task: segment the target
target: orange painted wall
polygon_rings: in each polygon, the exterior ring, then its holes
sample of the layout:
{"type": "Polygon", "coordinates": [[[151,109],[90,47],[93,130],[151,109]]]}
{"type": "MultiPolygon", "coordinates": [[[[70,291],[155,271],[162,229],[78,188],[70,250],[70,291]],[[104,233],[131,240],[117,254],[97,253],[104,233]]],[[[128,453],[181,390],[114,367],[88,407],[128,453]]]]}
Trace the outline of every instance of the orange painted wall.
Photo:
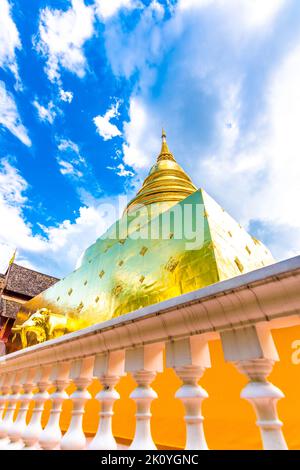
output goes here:
{"type": "MultiPolygon", "coordinates": [[[[238,372],[232,364],[225,364],[220,341],[211,341],[210,345],[212,368],[206,371],[200,382],[210,395],[203,403],[203,414],[205,418],[205,431],[209,449],[260,449],[261,445],[259,431],[255,424],[256,419],[253,409],[249,403],[239,397],[241,390],[247,382],[246,378],[238,372]]],[[[276,364],[269,379],[283,391],[286,397],[280,401],[278,407],[279,415],[284,423],[283,429],[289,447],[293,449],[300,448],[300,365],[292,365],[291,355],[293,351],[291,345],[294,340],[300,339],[300,326],[273,331],[273,335],[280,357],[280,362],[276,364]]],[[[185,437],[185,428],[183,418],[183,407],[179,400],[174,399],[175,391],[180,387],[180,381],[171,368],[158,375],[153,384],[159,398],[152,403],[152,432],[155,442],[163,446],[184,447],[185,437]]],[[[133,439],[135,421],[134,417],[135,405],[129,396],[136,385],[130,375],[122,378],[117,388],[122,398],[115,405],[115,415],[113,421],[113,431],[115,436],[128,439],[133,439]]],[[[98,422],[99,403],[93,398],[87,404],[84,419],[84,430],[89,433],[95,433],[98,422]]],[[[61,421],[62,429],[66,429],[70,420],[71,404],[68,400],[64,405],[61,421]]],[[[91,384],[89,389],[93,396],[100,390],[100,385],[96,381],[91,384]]],[[[48,413],[44,413],[44,423],[46,422],[48,413]]]]}

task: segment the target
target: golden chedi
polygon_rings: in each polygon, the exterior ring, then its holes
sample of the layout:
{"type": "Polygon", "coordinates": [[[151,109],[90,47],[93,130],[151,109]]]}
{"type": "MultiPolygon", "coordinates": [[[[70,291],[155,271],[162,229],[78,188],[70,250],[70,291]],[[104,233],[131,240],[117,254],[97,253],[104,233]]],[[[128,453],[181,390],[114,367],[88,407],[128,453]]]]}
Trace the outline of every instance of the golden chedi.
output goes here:
{"type": "Polygon", "coordinates": [[[166,135],[163,130],[161,151],[137,195],[128,205],[122,217],[85,251],[79,268],[45,291],[24,304],[19,312],[12,332],[10,348],[14,350],[59,336],[133,311],[209,285],[264,266],[273,262],[270,252],[264,245],[250,235],[202,189],[197,190],[189,177],[176,161],[166,142],[166,135]]]}
{"type": "MultiPolygon", "coordinates": [[[[264,245],[250,235],[221,207],[202,189],[197,190],[188,176],[178,164],[169,149],[163,131],[161,151],[136,197],[129,203],[122,216],[92,245],[85,251],[78,268],[53,286],[23,305],[18,314],[10,340],[11,351],[22,348],[131,312],[145,306],[157,303],[264,266],[273,262],[270,252],[264,245]]],[[[207,371],[202,381],[211,399],[205,401],[206,435],[212,448],[232,448],[236,442],[230,438],[236,432],[239,437],[240,448],[258,448],[259,438],[253,419],[251,407],[243,400],[238,400],[243,378],[233,366],[224,362],[220,340],[211,340],[209,345],[214,367],[207,371]]],[[[182,404],[173,397],[180,384],[173,369],[166,369],[158,375],[152,385],[159,398],[153,402],[153,413],[151,424],[153,438],[157,446],[183,448],[185,440],[185,432],[182,404]]],[[[131,375],[127,373],[118,384],[117,389],[121,397],[117,402],[112,427],[114,436],[123,443],[129,443],[134,434],[135,418],[135,405],[129,397],[136,385],[131,375]]],[[[95,434],[98,424],[98,400],[92,399],[87,402],[83,427],[84,433],[95,434]]],[[[61,430],[68,429],[71,413],[71,404],[65,400],[60,420],[61,430]]],[[[99,383],[95,379],[89,388],[93,398],[99,390],[99,383]]],[[[282,339],[283,351],[288,351],[291,337],[287,335],[282,339]]],[[[294,374],[291,381],[283,372],[282,379],[285,384],[294,384],[294,374]]],[[[43,426],[47,421],[50,410],[46,407],[43,416],[43,426]]],[[[74,385],[69,385],[68,394],[74,390],[74,385]]]]}

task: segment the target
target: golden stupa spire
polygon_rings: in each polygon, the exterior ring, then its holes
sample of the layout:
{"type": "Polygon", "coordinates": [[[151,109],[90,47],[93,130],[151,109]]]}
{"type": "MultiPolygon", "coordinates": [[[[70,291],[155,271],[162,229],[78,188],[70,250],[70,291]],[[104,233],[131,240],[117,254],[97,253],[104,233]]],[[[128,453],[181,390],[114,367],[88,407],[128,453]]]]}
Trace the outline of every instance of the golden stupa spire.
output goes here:
{"type": "Polygon", "coordinates": [[[160,153],[157,159],[157,161],[166,160],[171,160],[175,161],[175,159],[173,155],[170,151],[166,140],[166,133],[164,129],[162,129],[162,134],[161,136],[162,140],[162,144],[160,153]]]}
{"type": "Polygon", "coordinates": [[[198,189],[193,184],[189,177],[176,161],[168,146],[166,139],[166,133],[164,129],[162,129],[162,146],[156,162],[152,167],[140,190],[138,192],[136,196],[128,205],[126,211],[130,211],[135,206],[139,204],[146,205],[158,203],[164,210],[182,200],[198,189]]]}

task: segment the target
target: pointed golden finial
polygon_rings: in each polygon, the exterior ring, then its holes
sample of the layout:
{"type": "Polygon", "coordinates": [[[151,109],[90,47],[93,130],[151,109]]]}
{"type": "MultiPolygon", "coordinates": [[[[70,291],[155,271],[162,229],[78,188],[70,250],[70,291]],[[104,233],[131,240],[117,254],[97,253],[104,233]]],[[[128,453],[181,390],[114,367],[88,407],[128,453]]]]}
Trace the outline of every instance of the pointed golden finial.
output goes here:
{"type": "Polygon", "coordinates": [[[197,190],[189,177],[177,163],[173,155],[170,151],[166,139],[166,133],[163,127],[161,136],[162,140],[162,146],[156,162],[152,167],[141,188],[133,199],[128,204],[125,212],[130,213],[134,207],[137,208],[140,204],[145,205],[152,205],[157,208],[162,204],[161,209],[157,209],[156,215],[162,211],[170,204],[170,207],[182,200],[197,190]]]}
{"type": "Polygon", "coordinates": [[[163,127],[162,129],[162,136],[161,134],[162,141],[162,145],[160,153],[158,157],[157,161],[166,160],[171,160],[175,161],[175,159],[173,155],[170,151],[166,140],[166,133],[163,127]]]}

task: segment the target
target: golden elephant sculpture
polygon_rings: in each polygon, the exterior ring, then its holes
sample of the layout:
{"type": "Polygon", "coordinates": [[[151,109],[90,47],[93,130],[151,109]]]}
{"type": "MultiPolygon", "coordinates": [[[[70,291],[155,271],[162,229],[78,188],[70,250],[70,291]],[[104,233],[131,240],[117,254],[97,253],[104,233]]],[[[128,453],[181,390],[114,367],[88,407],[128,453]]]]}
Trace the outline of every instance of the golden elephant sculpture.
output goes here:
{"type": "MultiPolygon", "coordinates": [[[[35,335],[35,339],[34,343],[40,343],[45,341],[51,339],[55,338],[64,334],[66,327],[67,323],[67,319],[65,315],[59,314],[55,314],[46,308],[41,308],[32,314],[23,324],[14,326],[11,330],[14,334],[12,341],[16,339],[17,335],[20,335],[22,345],[22,349],[28,346],[28,333],[32,333],[35,335]]],[[[32,345],[32,340],[30,342],[32,345]]]]}

